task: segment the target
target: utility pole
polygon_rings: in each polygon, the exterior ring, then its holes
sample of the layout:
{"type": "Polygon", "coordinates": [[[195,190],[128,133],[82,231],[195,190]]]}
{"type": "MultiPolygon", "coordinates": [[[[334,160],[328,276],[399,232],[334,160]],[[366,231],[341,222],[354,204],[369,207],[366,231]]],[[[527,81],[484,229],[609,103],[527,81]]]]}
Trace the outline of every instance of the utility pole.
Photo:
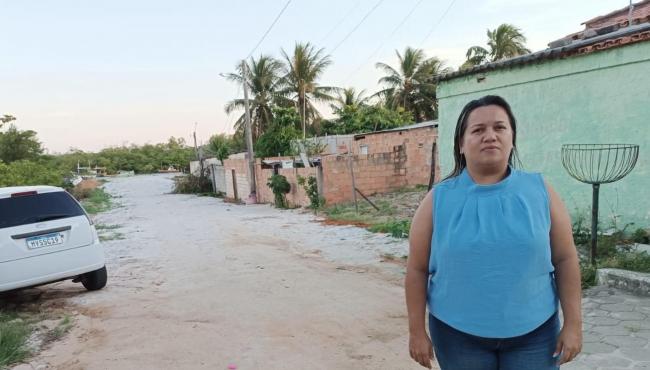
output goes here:
{"type": "Polygon", "coordinates": [[[306,112],[305,105],[306,107],[305,92],[305,87],[304,80],[302,80],[302,108],[303,128],[303,140],[307,139],[306,138],[306,112]]]}
{"type": "Polygon", "coordinates": [[[253,147],[252,132],[250,111],[249,102],[247,80],[247,68],[245,60],[242,60],[241,64],[242,74],[242,81],[244,94],[245,106],[246,137],[249,167],[248,175],[249,184],[250,188],[249,199],[251,199],[251,195],[256,196],[255,162],[253,147]]]}
{"type": "Polygon", "coordinates": [[[193,135],[195,151],[200,167],[200,172],[199,177],[203,178],[204,174],[204,170],[202,156],[200,152],[197,144],[196,133],[196,128],[197,124],[195,121],[195,125],[193,135]]]}

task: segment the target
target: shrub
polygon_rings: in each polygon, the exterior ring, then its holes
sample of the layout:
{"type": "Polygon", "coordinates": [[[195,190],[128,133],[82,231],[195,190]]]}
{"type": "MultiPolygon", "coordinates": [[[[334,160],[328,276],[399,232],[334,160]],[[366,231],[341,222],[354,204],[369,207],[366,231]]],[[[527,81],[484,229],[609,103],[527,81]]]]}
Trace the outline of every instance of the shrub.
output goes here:
{"type": "Polygon", "coordinates": [[[325,203],[325,199],[319,195],[318,188],[317,180],[314,176],[310,176],[307,178],[298,175],[298,184],[303,187],[307,195],[310,200],[310,204],[309,208],[316,210],[320,209],[325,203]]]}
{"type": "Polygon", "coordinates": [[[0,161],[0,187],[30,185],[42,185],[63,186],[63,175],[60,171],[54,170],[42,164],[36,162],[25,160],[21,160],[6,164],[0,161]]]}
{"type": "Polygon", "coordinates": [[[583,290],[591,287],[596,285],[597,268],[594,266],[592,266],[586,262],[580,264],[581,279],[581,286],[583,290]]]}
{"type": "Polygon", "coordinates": [[[289,193],[291,189],[291,186],[284,175],[275,174],[268,179],[267,185],[273,191],[275,200],[275,206],[278,208],[287,208],[287,206],[285,194],[289,193]]]}
{"type": "Polygon", "coordinates": [[[631,239],[634,243],[650,244],[650,234],[647,230],[640,228],[639,228],[632,234],[631,239]]]}
{"type": "Polygon", "coordinates": [[[173,193],[180,194],[195,194],[212,193],[212,187],[210,182],[207,177],[203,176],[195,176],[190,174],[185,176],[178,176],[174,178],[175,185],[174,188],[173,193]]]}

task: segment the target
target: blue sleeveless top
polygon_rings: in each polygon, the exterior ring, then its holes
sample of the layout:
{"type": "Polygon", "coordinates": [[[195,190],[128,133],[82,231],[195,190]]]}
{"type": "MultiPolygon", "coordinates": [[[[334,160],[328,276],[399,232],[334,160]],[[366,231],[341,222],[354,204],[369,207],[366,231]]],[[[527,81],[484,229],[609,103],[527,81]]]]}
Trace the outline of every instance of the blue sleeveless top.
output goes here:
{"type": "Polygon", "coordinates": [[[499,183],[487,185],[476,184],[465,169],[459,176],[443,181],[434,187],[433,232],[429,265],[428,307],[431,314],[453,328],[472,335],[489,338],[504,338],[522,335],[534,330],[557,311],[558,301],[554,278],[550,247],[550,206],[548,194],[542,176],[537,173],[529,173],[510,168],[509,175],[499,183]]]}

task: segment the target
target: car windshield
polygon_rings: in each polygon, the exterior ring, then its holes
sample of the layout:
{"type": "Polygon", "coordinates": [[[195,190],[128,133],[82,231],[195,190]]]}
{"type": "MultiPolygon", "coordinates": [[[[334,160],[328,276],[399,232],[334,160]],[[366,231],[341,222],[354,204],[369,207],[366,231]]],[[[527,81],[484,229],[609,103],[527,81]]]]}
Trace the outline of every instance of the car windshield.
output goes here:
{"type": "Polygon", "coordinates": [[[73,199],[68,193],[61,191],[54,192],[6,198],[0,199],[0,229],[10,227],[64,218],[73,217],[84,215],[84,211],[73,199]]]}

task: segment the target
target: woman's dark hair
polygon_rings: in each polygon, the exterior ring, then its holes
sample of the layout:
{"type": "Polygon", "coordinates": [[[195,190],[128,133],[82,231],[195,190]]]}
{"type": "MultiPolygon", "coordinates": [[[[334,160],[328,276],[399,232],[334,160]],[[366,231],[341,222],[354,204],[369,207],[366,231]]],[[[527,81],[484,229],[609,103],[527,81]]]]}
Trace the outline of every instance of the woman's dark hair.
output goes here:
{"type": "Polygon", "coordinates": [[[520,167],[521,163],[517,155],[516,140],[516,120],[512,112],[510,105],[502,97],[494,95],[487,95],[471,101],[465,105],[460,114],[457,123],[454,136],[454,151],[453,149],[455,163],[453,171],[443,179],[444,180],[458,176],[466,166],[466,161],[464,156],[460,152],[461,141],[466,130],[467,126],[467,120],[471,112],[480,107],[495,105],[504,109],[508,116],[513,133],[513,147],[508,160],[508,164],[514,167],[520,167]]]}

